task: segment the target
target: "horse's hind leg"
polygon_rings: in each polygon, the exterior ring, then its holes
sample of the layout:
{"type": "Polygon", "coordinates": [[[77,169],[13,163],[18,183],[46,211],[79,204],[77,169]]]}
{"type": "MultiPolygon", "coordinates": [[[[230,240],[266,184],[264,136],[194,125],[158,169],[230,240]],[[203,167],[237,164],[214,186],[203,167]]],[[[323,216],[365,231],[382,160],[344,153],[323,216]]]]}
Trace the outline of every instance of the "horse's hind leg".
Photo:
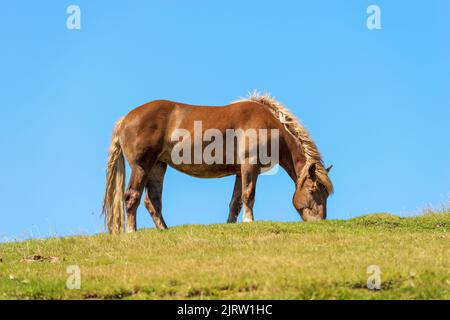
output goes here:
{"type": "Polygon", "coordinates": [[[229,216],[227,222],[228,223],[236,223],[242,206],[242,185],[241,176],[236,174],[236,178],[232,197],[229,207],[229,216]]]}
{"type": "Polygon", "coordinates": [[[137,230],[136,219],[136,212],[139,205],[145,184],[147,180],[146,172],[141,166],[137,165],[131,165],[131,175],[130,179],[125,196],[126,218],[126,232],[133,232],[137,230]]]}
{"type": "Polygon", "coordinates": [[[257,178],[259,173],[259,168],[257,165],[245,164],[241,164],[242,188],[242,200],[244,207],[244,211],[243,222],[250,222],[254,221],[253,211],[253,207],[255,199],[255,194],[257,178]]]}
{"type": "Polygon", "coordinates": [[[148,177],[147,187],[147,193],[144,202],[146,208],[149,212],[155,224],[158,229],[167,229],[167,226],[162,216],[162,197],[163,183],[165,172],[166,172],[167,164],[162,162],[157,162],[152,169],[148,177]]]}

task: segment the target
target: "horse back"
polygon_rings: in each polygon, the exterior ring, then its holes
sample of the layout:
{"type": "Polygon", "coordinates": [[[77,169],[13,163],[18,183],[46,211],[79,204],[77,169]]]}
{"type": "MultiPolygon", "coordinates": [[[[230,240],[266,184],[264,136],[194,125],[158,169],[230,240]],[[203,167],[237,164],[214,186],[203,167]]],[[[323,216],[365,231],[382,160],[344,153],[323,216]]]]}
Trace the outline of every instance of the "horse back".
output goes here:
{"type": "MultiPolygon", "coordinates": [[[[193,138],[195,132],[195,127],[200,125],[202,131],[209,129],[217,129],[225,135],[227,129],[275,129],[279,128],[279,122],[275,121],[269,110],[259,103],[252,101],[243,101],[223,106],[198,106],[166,100],[156,100],[134,109],[123,119],[120,135],[120,141],[126,157],[129,162],[143,162],[151,155],[162,159],[170,164],[170,151],[176,142],[171,140],[173,133],[178,129],[186,130],[193,138]]],[[[228,168],[227,170],[235,171],[235,168],[228,168]]]]}

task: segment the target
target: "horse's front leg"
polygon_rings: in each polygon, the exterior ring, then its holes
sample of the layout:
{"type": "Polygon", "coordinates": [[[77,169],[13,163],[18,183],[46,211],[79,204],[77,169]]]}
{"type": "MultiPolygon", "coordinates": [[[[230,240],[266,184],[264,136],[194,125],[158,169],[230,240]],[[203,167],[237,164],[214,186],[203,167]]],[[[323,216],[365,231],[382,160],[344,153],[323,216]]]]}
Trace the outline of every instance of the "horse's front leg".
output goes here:
{"type": "Polygon", "coordinates": [[[241,167],[242,192],[241,198],[244,208],[243,222],[253,222],[254,220],[253,211],[253,207],[255,199],[256,184],[258,175],[260,171],[258,165],[246,164],[242,164],[241,167]]]}
{"type": "Polygon", "coordinates": [[[236,177],[232,198],[230,202],[229,209],[229,216],[227,222],[228,223],[236,223],[242,206],[242,182],[241,177],[240,175],[236,175],[236,177]]]}

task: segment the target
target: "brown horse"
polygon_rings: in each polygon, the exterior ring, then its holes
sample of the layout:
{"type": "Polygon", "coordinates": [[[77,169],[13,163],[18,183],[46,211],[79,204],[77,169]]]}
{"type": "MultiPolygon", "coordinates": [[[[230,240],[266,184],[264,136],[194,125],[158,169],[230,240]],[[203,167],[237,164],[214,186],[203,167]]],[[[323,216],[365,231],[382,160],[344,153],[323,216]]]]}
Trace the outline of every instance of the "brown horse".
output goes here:
{"type": "Polygon", "coordinates": [[[242,204],[244,208],[243,222],[253,221],[253,208],[257,177],[262,172],[272,167],[273,163],[268,164],[258,157],[251,146],[251,137],[244,134],[232,136],[232,141],[237,140],[238,148],[229,148],[219,141],[222,138],[229,138],[230,129],[238,131],[268,133],[269,138],[262,139],[258,149],[269,148],[277,155],[277,162],[288,174],[296,184],[296,189],[293,199],[294,206],[305,221],[326,219],[326,202],[333,189],[328,173],[331,168],[325,169],[319,151],[307,131],[293,115],[284,106],[269,95],[261,95],[254,93],[247,99],[242,99],[222,107],[196,106],[164,100],[154,101],[136,108],[116,123],[108,158],[106,191],[103,206],[106,224],[110,233],[119,233],[124,229],[126,215],[126,232],[137,231],[136,212],[143,193],[146,188],[145,205],[158,229],[166,229],[167,227],[162,215],[162,201],[163,179],[168,165],[191,176],[205,178],[222,177],[232,175],[236,177],[228,218],[229,223],[236,223],[242,204]],[[131,168],[131,176],[125,193],[125,168],[124,155],[131,168]],[[214,152],[209,152],[212,159],[201,158],[211,146],[215,142],[214,152]],[[205,135],[209,128],[214,134],[205,135]]]}

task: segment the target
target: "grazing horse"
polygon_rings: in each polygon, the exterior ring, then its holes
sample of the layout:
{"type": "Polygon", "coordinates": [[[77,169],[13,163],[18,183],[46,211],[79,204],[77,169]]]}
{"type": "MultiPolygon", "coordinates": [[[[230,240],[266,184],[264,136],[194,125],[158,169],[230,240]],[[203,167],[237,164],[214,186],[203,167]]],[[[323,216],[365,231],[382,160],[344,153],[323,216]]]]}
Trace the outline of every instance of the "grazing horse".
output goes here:
{"type": "Polygon", "coordinates": [[[248,97],[220,107],[196,106],[171,101],[159,100],[145,104],[135,109],[116,123],[114,130],[108,158],[106,191],[103,204],[103,212],[109,233],[120,233],[124,228],[128,232],[137,231],[136,214],[142,195],[146,189],[144,204],[158,229],[166,229],[167,227],[162,215],[162,201],[163,179],[168,165],[189,175],[202,178],[213,178],[235,175],[236,179],[229,209],[228,223],[236,223],[243,204],[244,208],[243,222],[253,221],[253,208],[257,178],[260,173],[269,169],[274,164],[263,163],[252,151],[248,136],[235,136],[241,150],[229,149],[221,143],[216,144],[214,161],[203,161],[190,151],[199,147],[201,151],[208,149],[208,140],[227,138],[229,130],[259,130],[259,132],[269,132],[270,139],[263,140],[265,145],[258,148],[276,146],[277,162],[295,182],[296,188],[292,203],[304,221],[312,221],[326,219],[326,200],[333,191],[333,186],[328,176],[331,166],[326,170],[318,149],[307,131],[289,110],[268,94],[260,95],[255,92],[248,97]],[[180,157],[173,156],[179,148],[180,138],[206,133],[207,129],[214,129],[214,134],[199,142],[187,138],[184,142],[188,148],[179,153],[180,157]],[[125,191],[125,157],[130,166],[132,175],[125,191]],[[242,155],[241,161],[227,161],[235,158],[242,155]]]}

